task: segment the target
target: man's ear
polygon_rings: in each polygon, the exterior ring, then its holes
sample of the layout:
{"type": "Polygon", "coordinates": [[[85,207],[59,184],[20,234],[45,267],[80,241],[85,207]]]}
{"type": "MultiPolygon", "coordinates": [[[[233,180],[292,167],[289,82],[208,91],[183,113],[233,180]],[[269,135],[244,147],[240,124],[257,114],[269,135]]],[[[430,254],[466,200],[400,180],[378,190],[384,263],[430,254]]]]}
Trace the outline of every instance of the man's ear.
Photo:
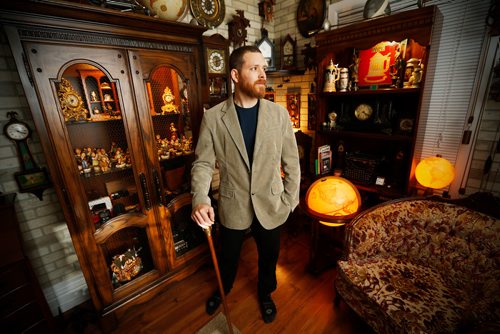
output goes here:
{"type": "Polygon", "coordinates": [[[231,75],[231,79],[232,77],[233,82],[238,83],[239,79],[239,74],[237,69],[232,69],[230,73],[231,75]]]}

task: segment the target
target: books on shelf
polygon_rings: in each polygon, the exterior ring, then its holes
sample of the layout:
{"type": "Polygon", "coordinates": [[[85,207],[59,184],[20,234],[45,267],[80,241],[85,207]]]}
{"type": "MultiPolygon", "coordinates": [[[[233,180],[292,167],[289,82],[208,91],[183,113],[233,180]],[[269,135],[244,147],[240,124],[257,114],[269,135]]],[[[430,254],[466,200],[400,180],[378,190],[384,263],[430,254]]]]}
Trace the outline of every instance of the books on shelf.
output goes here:
{"type": "Polygon", "coordinates": [[[330,173],[332,168],[332,154],[331,150],[330,145],[323,145],[318,148],[317,170],[316,169],[317,175],[324,175],[330,173]]]}

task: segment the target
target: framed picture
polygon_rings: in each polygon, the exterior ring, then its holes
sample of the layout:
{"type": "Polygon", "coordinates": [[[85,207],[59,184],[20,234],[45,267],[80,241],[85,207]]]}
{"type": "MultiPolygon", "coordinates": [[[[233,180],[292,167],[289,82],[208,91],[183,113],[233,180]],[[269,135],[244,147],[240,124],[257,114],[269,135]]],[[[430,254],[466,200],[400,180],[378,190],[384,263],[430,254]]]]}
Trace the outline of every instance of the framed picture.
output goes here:
{"type": "Polygon", "coordinates": [[[381,86],[390,86],[392,82],[391,65],[393,65],[400,52],[400,44],[397,42],[393,42],[383,41],[368,49],[359,51],[359,56],[358,85],[360,86],[370,86],[374,85],[381,86]]]}
{"type": "Polygon", "coordinates": [[[299,31],[303,37],[307,38],[311,37],[321,30],[326,14],[326,2],[323,0],[300,0],[297,10],[296,18],[299,31]]]}
{"type": "Polygon", "coordinates": [[[287,93],[286,96],[286,104],[289,115],[294,128],[300,128],[300,94],[298,93],[287,93]]]}
{"type": "Polygon", "coordinates": [[[14,176],[19,188],[19,191],[23,193],[27,193],[27,192],[35,194],[42,201],[42,195],[44,190],[52,186],[47,170],[44,168],[35,168],[37,169],[32,169],[15,173],[14,176]]]}

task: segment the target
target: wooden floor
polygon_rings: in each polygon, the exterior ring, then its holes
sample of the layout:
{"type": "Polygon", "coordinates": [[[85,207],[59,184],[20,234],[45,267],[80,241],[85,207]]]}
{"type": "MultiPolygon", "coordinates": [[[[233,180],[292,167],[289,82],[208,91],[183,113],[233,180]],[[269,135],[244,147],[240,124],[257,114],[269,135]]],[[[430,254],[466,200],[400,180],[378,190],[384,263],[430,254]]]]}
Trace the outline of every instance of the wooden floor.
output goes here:
{"type": "MultiPolygon", "coordinates": [[[[243,247],[240,265],[234,288],[228,296],[228,305],[232,322],[242,333],[338,333],[346,334],[357,333],[371,333],[370,328],[351,310],[342,302],[337,309],[333,304],[334,293],[333,284],[335,269],[330,269],[315,277],[306,271],[309,253],[309,232],[303,227],[299,233],[287,233],[286,228],[282,234],[282,247],[277,271],[278,277],[278,289],[272,295],[278,310],[276,321],[266,325],[261,318],[256,294],[257,258],[256,248],[252,237],[246,240],[243,247]]],[[[213,318],[205,314],[205,302],[216,287],[216,280],[212,264],[208,264],[193,275],[182,281],[174,284],[156,298],[146,304],[131,310],[113,333],[194,333],[213,318]]]]}

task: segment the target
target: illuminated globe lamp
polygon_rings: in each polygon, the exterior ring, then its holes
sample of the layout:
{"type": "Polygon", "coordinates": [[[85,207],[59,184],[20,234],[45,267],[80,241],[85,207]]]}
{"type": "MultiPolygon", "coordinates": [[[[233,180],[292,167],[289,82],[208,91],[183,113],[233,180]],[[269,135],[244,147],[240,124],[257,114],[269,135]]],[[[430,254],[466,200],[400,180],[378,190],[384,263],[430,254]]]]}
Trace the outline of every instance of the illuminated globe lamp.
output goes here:
{"type": "Polygon", "coordinates": [[[416,168],[415,173],[416,178],[419,183],[426,188],[424,195],[431,195],[434,188],[435,189],[441,189],[449,185],[453,180],[455,176],[455,171],[453,165],[447,160],[440,155],[433,157],[429,157],[420,161],[416,168]]]}
{"type": "Polygon", "coordinates": [[[357,213],[361,206],[361,198],[358,190],[351,182],[344,178],[337,176],[328,176],[319,179],[312,184],[307,191],[305,199],[306,205],[306,212],[311,216],[316,219],[322,224],[328,226],[340,226],[351,220],[357,213]]]}

